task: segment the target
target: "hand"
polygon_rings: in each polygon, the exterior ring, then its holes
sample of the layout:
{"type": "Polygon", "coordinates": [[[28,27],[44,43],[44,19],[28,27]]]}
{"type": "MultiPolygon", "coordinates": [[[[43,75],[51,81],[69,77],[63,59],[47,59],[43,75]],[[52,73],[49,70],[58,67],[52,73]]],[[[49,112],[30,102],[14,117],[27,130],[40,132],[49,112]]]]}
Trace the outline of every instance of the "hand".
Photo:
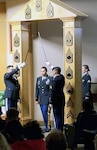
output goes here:
{"type": "Polygon", "coordinates": [[[49,85],[50,84],[50,80],[48,79],[47,78],[46,85],[49,85]]]}
{"type": "Polygon", "coordinates": [[[24,67],[25,67],[26,63],[25,62],[21,63],[18,67],[20,69],[24,67]]]}
{"type": "Polygon", "coordinates": [[[51,69],[53,69],[55,67],[51,65],[51,69]]]}
{"type": "Polygon", "coordinates": [[[37,97],[35,99],[35,103],[38,104],[39,104],[39,101],[37,97]]]}

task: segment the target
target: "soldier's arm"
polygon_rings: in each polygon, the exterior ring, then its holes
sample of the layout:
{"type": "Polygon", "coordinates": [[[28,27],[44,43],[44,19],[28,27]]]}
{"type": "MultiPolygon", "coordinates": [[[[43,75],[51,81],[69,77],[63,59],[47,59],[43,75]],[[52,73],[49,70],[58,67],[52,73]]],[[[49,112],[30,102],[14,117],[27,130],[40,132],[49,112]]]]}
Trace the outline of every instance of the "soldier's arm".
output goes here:
{"type": "Polygon", "coordinates": [[[39,87],[38,82],[38,78],[37,78],[36,82],[36,86],[35,89],[36,87],[35,92],[35,101],[38,102],[39,93],[39,89],[38,85],[39,87]]]}
{"type": "Polygon", "coordinates": [[[87,78],[87,88],[89,92],[91,88],[91,77],[89,75],[87,78]]]}
{"type": "Polygon", "coordinates": [[[6,73],[4,78],[7,79],[9,79],[11,76],[19,71],[19,70],[16,66],[16,68],[11,71],[13,72],[7,73],[6,73]]]}

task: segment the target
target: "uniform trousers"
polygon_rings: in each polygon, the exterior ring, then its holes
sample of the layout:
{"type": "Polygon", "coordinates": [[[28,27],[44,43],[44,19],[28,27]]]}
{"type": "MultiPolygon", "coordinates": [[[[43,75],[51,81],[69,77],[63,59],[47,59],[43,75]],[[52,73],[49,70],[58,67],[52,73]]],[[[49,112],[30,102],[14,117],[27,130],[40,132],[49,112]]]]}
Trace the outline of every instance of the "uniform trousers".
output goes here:
{"type": "Polygon", "coordinates": [[[42,105],[40,103],[40,106],[42,114],[44,121],[45,128],[48,129],[48,104],[42,105]]]}
{"type": "Polygon", "coordinates": [[[13,100],[13,99],[8,98],[6,99],[7,101],[6,106],[7,104],[6,108],[9,109],[12,107],[15,107],[17,110],[17,100],[13,100]]]}
{"type": "Polygon", "coordinates": [[[53,111],[55,120],[56,128],[62,131],[63,131],[64,119],[64,106],[60,106],[60,104],[58,108],[58,106],[56,107],[57,106],[53,106],[53,111]]]}

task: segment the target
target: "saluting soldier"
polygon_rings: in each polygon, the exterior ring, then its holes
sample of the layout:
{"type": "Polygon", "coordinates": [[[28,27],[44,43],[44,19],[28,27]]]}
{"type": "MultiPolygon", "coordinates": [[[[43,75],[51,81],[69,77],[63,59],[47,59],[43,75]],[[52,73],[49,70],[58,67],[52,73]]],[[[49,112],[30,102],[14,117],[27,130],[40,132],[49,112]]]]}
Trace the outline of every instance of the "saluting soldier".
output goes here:
{"type": "Polygon", "coordinates": [[[36,103],[37,103],[41,106],[40,107],[42,114],[44,122],[45,128],[45,132],[49,132],[48,123],[48,109],[49,103],[51,99],[52,82],[52,78],[50,75],[49,77],[47,73],[47,69],[44,65],[42,68],[41,66],[41,76],[37,78],[36,83],[35,99],[36,103]]]}
{"type": "Polygon", "coordinates": [[[17,102],[20,98],[19,94],[20,86],[20,85],[18,81],[17,75],[19,70],[25,66],[27,64],[24,62],[22,63],[18,66],[15,68],[14,69],[13,65],[9,65],[7,66],[7,70],[5,74],[4,75],[4,81],[6,89],[5,88],[4,97],[6,99],[7,109],[10,109],[10,107],[14,107],[17,108],[17,102]]]}

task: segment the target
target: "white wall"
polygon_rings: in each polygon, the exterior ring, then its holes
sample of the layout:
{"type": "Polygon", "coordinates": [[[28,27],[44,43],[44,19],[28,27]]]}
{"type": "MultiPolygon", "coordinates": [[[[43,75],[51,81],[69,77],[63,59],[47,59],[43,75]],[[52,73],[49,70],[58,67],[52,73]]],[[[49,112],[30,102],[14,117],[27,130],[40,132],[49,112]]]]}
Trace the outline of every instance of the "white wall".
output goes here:
{"type": "MultiPolygon", "coordinates": [[[[40,67],[45,64],[46,59],[45,58],[44,52],[45,50],[45,53],[47,57],[48,61],[50,61],[52,65],[57,66],[61,66],[63,71],[63,52],[62,31],[62,22],[58,20],[59,21],[52,21],[40,22],[38,25],[38,32],[39,32],[41,36],[41,40],[40,42],[40,38],[39,41],[39,59],[41,63],[39,64],[39,68],[40,67]],[[42,42],[41,44],[41,41],[43,41],[42,42]],[[44,47],[44,50],[43,49],[44,47]]],[[[48,72],[51,74],[52,73],[50,68],[48,68],[48,72]]]]}
{"type": "MultiPolygon", "coordinates": [[[[38,27],[37,34],[37,36],[39,31],[40,35],[40,38],[34,39],[34,47],[33,51],[34,57],[34,82],[35,80],[36,82],[36,78],[41,75],[40,72],[40,70],[42,66],[46,66],[48,70],[48,74],[51,75],[52,75],[52,71],[50,67],[47,67],[45,63],[46,61],[45,55],[46,53],[47,60],[54,66],[60,66],[62,70],[62,74],[63,72],[63,66],[64,68],[63,61],[63,50],[62,27],[62,22],[59,20],[56,20],[52,21],[43,21],[38,23],[38,27]]],[[[39,106],[35,104],[34,109],[35,111],[34,116],[37,120],[41,120],[42,117],[39,106]]],[[[51,118],[53,118],[53,115],[51,115],[51,118]]],[[[32,30],[33,28],[33,23],[32,25],[32,30]]],[[[35,82],[34,83],[35,86],[35,82]]]]}

